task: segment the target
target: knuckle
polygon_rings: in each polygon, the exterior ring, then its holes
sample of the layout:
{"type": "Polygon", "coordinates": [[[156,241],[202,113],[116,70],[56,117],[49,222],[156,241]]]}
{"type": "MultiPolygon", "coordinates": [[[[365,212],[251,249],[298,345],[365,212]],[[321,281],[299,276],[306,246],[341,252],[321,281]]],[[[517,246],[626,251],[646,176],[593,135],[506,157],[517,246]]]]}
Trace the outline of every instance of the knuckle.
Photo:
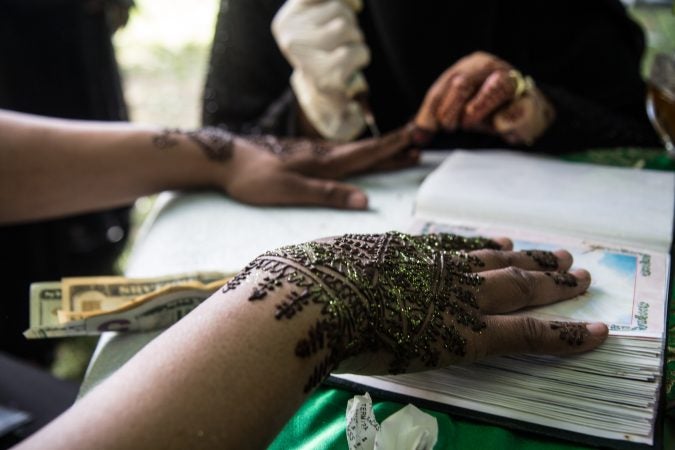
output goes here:
{"type": "Polygon", "coordinates": [[[494,72],[493,72],[492,76],[494,79],[496,83],[503,84],[507,84],[510,82],[511,78],[509,75],[508,71],[505,69],[500,68],[494,72]]]}
{"type": "Polygon", "coordinates": [[[507,79],[502,77],[502,71],[497,71],[491,73],[487,78],[484,83],[484,88],[487,90],[498,90],[499,88],[504,86],[507,79]]]}
{"type": "Polygon", "coordinates": [[[534,289],[534,277],[527,271],[517,267],[512,266],[505,268],[506,278],[517,296],[528,305],[533,299],[535,290],[534,289]]]}
{"type": "Polygon", "coordinates": [[[505,252],[494,250],[485,250],[488,256],[494,259],[498,267],[508,267],[512,266],[513,262],[512,256],[510,252],[505,252]]]}
{"type": "Polygon", "coordinates": [[[452,78],[450,82],[450,88],[461,92],[469,89],[469,84],[465,78],[460,76],[455,76],[457,77],[452,78]]]}
{"type": "Polygon", "coordinates": [[[323,184],[322,189],[322,195],[324,199],[328,201],[333,200],[338,196],[339,192],[336,182],[328,181],[323,184]]]}
{"type": "Polygon", "coordinates": [[[523,329],[524,341],[527,351],[534,352],[541,348],[546,334],[543,324],[539,321],[531,317],[526,317],[523,321],[523,329]]]}

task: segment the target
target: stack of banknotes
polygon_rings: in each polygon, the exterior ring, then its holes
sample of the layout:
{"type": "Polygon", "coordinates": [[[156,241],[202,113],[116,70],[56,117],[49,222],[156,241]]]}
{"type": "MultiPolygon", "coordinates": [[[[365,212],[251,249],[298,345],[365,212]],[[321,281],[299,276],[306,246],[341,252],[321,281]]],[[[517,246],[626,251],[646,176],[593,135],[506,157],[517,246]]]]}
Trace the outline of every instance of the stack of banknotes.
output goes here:
{"type": "Polygon", "coordinates": [[[197,272],[154,278],[136,279],[117,276],[64,278],[60,281],[32,283],[30,291],[30,328],[23,333],[28,339],[91,335],[95,335],[107,331],[146,331],[167,327],[180,319],[226,283],[230,277],[226,274],[215,272],[197,272]]]}

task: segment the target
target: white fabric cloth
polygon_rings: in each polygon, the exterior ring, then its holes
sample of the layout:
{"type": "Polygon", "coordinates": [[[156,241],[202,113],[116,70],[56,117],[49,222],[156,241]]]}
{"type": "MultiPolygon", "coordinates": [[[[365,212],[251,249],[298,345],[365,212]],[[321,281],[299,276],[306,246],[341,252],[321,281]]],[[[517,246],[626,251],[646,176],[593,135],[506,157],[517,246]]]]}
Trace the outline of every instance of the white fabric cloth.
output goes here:
{"type": "Polygon", "coordinates": [[[366,81],[361,71],[370,61],[370,55],[355,14],[362,8],[362,0],[288,0],[276,15],[272,23],[272,32],[282,52],[294,69],[291,79],[291,85],[307,119],[322,136],[329,139],[346,141],[357,137],[365,126],[361,109],[353,99],[355,95],[368,89],[366,81]]]}

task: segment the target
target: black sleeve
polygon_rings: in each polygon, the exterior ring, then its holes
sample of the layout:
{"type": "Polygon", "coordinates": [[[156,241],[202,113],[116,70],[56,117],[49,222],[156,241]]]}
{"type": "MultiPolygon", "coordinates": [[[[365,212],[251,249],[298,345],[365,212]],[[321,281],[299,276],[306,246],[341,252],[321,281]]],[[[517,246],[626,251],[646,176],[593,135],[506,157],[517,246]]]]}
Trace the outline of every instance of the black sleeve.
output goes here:
{"type": "Polygon", "coordinates": [[[585,148],[593,148],[627,146],[656,147],[661,145],[644,111],[643,104],[635,108],[643,114],[623,114],[597,102],[577,96],[560,88],[545,86],[539,87],[554,105],[556,110],[556,119],[542,137],[538,140],[536,145],[539,149],[559,152],[564,151],[573,151],[585,148]]]}
{"type": "Polygon", "coordinates": [[[543,150],[575,150],[592,147],[637,146],[659,146],[659,141],[648,120],[645,109],[646,86],[641,76],[641,65],[645,44],[643,31],[628,15],[623,5],[617,0],[568,0],[554,7],[550,2],[528,1],[531,12],[527,29],[531,32],[528,37],[527,54],[515,54],[513,58],[522,62],[521,70],[533,76],[539,87],[556,108],[556,120],[535,145],[543,150]]]}
{"type": "Polygon", "coordinates": [[[270,29],[272,19],[283,1],[279,0],[222,0],[218,17],[204,93],[202,119],[205,125],[223,126],[236,132],[247,134],[270,133],[281,135],[293,134],[295,122],[295,101],[289,86],[291,68],[279,50],[270,29]]]}

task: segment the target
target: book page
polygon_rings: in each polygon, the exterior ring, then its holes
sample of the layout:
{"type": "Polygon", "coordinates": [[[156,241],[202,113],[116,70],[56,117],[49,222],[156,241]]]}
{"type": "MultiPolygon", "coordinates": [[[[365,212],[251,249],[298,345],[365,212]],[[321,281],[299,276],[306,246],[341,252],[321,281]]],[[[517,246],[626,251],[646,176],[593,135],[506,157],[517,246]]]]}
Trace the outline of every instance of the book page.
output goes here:
{"type": "Polygon", "coordinates": [[[401,395],[413,402],[417,399],[427,400],[442,411],[445,407],[459,408],[472,417],[531,431],[531,423],[551,429],[591,436],[605,446],[615,442],[653,445],[664,354],[665,328],[669,256],[664,253],[584,240],[573,237],[506,228],[453,226],[419,220],[408,230],[415,234],[446,232],[468,236],[511,237],[515,250],[535,249],[550,250],[565,248],[573,254],[575,267],[590,270],[593,280],[587,292],[577,297],[554,304],[523,310],[517,313],[546,320],[603,321],[610,327],[610,335],[600,347],[590,352],[564,357],[540,355],[514,355],[489,358],[476,363],[417,373],[374,377],[346,374],[332,375],[331,382],[386,398],[389,393],[399,400],[401,395]]]}
{"type": "Polygon", "coordinates": [[[512,230],[494,227],[462,227],[422,221],[416,221],[410,230],[415,234],[437,233],[442,232],[460,234],[465,236],[508,237],[513,240],[515,250],[539,249],[552,251],[563,248],[571,253],[574,259],[573,268],[583,268],[589,271],[592,277],[591,285],[586,293],[574,299],[531,309],[518,313],[546,320],[601,321],[609,325],[611,335],[652,337],[659,339],[664,336],[668,288],[669,254],[612,245],[595,241],[581,240],[573,237],[557,236],[525,230],[512,230]]]}
{"type": "Polygon", "coordinates": [[[667,252],[671,243],[675,196],[675,174],[671,173],[564,162],[544,157],[507,151],[458,151],[452,153],[423,183],[416,198],[416,217],[447,223],[463,225],[491,225],[517,229],[546,230],[551,233],[587,238],[667,252]]]}

